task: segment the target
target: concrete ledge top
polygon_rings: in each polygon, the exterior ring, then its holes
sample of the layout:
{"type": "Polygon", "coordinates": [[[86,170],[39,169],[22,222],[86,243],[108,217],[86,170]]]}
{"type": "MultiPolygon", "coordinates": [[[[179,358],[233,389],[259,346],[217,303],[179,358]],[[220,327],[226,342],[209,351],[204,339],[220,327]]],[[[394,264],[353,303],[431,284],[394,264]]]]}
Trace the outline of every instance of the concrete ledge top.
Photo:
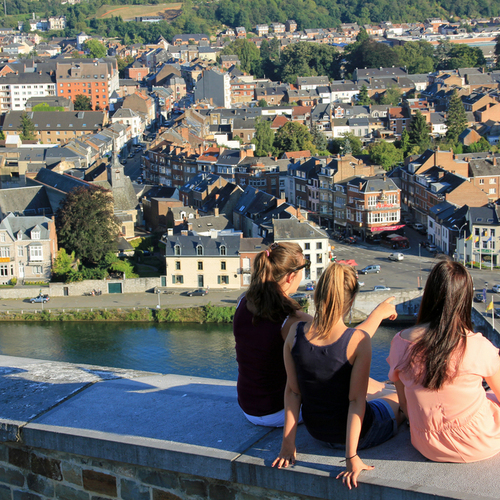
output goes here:
{"type": "Polygon", "coordinates": [[[254,426],[246,420],[238,406],[234,382],[175,375],[162,375],[128,370],[0,356],[0,438],[3,442],[20,440],[25,445],[224,480],[301,495],[322,498],[412,498],[497,499],[500,486],[500,454],[491,459],[471,464],[442,464],[428,461],[411,446],[408,427],[403,426],[396,437],[381,446],[360,452],[365,463],[376,466],[373,471],[362,473],[359,489],[350,493],[335,477],[343,466],[343,452],[326,448],[309,436],[304,426],[299,427],[297,442],[298,457],[296,466],[285,470],[273,470],[270,465],[280,448],[282,430],[254,426]]]}

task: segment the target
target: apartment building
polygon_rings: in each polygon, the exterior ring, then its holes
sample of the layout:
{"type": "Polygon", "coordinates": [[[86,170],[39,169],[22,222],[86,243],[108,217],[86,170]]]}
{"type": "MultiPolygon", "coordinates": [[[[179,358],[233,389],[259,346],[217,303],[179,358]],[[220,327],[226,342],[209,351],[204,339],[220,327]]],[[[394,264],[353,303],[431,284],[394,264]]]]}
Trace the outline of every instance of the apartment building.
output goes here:
{"type": "Polygon", "coordinates": [[[26,101],[32,97],[44,97],[56,95],[56,82],[54,76],[47,72],[42,71],[32,72],[21,72],[17,69],[16,71],[0,76],[0,111],[4,113],[11,110],[16,111],[21,111],[25,109],[26,101]]]}
{"type": "Polygon", "coordinates": [[[118,69],[116,59],[112,58],[105,58],[97,60],[73,60],[70,62],[57,63],[55,72],[56,78],[57,95],[63,96],[74,100],[77,95],[81,94],[90,98],[92,103],[92,108],[96,110],[109,108],[109,101],[110,97],[114,92],[119,90],[119,82],[118,69]]]}

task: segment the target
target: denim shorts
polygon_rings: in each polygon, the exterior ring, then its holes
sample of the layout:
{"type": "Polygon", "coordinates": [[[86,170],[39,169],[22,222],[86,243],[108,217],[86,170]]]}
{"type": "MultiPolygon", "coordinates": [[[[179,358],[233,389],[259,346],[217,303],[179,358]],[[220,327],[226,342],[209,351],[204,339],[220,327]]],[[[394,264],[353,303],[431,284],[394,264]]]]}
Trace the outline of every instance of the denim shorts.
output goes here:
{"type": "MultiPolygon", "coordinates": [[[[367,401],[373,412],[373,421],[371,426],[363,438],[360,439],[358,446],[358,450],[369,448],[382,444],[396,434],[397,430],[397,422],[393,411],[389,403],[382,399],[374,399],[376,400],[367,401]]],[[[333,443],[328,443],[329,446],[335,449],[345,449],[345,444],[333,443]]]]}

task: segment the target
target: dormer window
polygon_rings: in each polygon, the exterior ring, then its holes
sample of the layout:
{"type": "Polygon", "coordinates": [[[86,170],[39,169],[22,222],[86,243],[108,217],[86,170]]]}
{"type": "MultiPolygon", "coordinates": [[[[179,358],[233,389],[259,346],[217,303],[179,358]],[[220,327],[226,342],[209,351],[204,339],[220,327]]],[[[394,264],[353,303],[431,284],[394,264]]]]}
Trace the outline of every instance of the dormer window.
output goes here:
{"type": "Polygon", "coordinates": [[[6,241],[5,234],[6,233],[0,233],[0,242],[4,242],[6,241]]]}
{"type": "Polygon", "coordinates": [[[181,246],[177,244],[174,247],[174,255],[179,256],[181,255],[181,246]]]}
{"type": "Polygon", "coordinates": [[[205,255],[204,254],[204,250],[202,245],[200,243],[199,245],[197,245],[196,249],[198,257],[199,256],[205,255]]]}
{"type": "Polygon", "coordinates": [[[222,256],[226,256],[227,254],[227,247],[225,245],[221,245],[220,248],[220,255],[222,256]]]}
{"type": "Polygon", "coordinates": [[[40,238],[40,230],[38,229],[33,229],[31,232],[31,239],[35,240],[39,240],[40,238]]]}
{"type": "Polygon", "coordinates": [[[22,233],[20,230],[17,234],[17,239],[19,242],[22,238],[22,233]]]}

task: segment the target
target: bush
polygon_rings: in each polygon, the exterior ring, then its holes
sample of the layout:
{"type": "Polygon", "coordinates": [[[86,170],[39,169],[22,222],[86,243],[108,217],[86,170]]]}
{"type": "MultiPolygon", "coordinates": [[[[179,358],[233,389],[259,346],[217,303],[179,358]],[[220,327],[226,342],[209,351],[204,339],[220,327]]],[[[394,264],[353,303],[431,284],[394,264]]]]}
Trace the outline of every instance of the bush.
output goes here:
{"type": "Polygon", "coordinates": [[[235,306],[229,306],[225,307],[213,306],[210,303],[203,307],[205,315],[205,322],[216,323],[232,323],[233,321],[236,308],[235,306]]]}
{"type": "Polygon", "coordinates": [[[16,277],[12,277],[10,280],[10,285],[15,286],[17,285],[17,279],[16,277]]]}

